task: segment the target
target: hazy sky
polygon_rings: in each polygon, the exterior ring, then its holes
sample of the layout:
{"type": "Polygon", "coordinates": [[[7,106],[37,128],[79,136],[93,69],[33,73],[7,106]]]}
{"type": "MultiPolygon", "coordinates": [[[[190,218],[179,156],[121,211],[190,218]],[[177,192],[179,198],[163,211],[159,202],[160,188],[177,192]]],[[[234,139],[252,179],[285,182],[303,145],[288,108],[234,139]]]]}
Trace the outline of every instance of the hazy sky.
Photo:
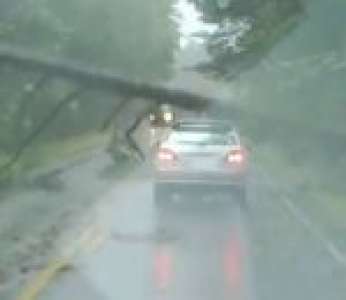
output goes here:
{"type": "Polygon", "coordinates": [[[181,16],[178,21],[180,26],[180,30],[182,37],[180,42],[182,47],[185,47],[192,38],[192,34],[202,31],[214,31],[214,26],[203,23],[200,19],[200,14],[195,8],[193,4],[189,3],[185,0],[178,0],[175,6],[178,12],[181,16]]]}

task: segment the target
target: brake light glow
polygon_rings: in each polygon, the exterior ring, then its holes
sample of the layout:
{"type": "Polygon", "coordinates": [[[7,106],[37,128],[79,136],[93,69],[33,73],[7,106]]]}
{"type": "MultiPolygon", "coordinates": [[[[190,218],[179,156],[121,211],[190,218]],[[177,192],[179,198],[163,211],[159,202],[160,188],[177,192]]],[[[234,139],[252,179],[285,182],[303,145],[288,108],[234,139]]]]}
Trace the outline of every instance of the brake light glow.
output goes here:
{"type": "Polygon", "coordinates": [[[158,160],[163,161],[165,161],[170,162],[175,160],[176,159],[176,155],[172,150],[163,148],[164,149],[159,149],[157,156],[158,160]]]}
{"type": "Polygon", "coordinates": [[[240,149],[232,149],[227,155],[227,162],[231,164],[241,164],[245,162],[245,153],[243,149],[239,148],[240,149]]]}
{"type": "Polygon", "coordinates": [[[174,120],[174,116],[173,112],[164,112],[163,117],[164,121],[168,122],[172,122],[174,120]]]}
{"type": "Polygon", "coordinates": [[[230,238],[226,249],[226,253],[225,257],[224,262],[226,277],[228,283],[231,288],[240,288],[241,286],[244,274],[243,273],[244,266],[243,264],[244,250],[242,246],[241,240],[237,234],[234,234],[234,236],[230,238]]]}
{"type": "Polygon", "coordinates": [[[170,248],[164,245],[159,247],[155,256],[155,277],[157,286],[159,290],[165,289],[169,286],[172,280],[173,274],[173,259],[172,254],[170,250],[170,248]]]}

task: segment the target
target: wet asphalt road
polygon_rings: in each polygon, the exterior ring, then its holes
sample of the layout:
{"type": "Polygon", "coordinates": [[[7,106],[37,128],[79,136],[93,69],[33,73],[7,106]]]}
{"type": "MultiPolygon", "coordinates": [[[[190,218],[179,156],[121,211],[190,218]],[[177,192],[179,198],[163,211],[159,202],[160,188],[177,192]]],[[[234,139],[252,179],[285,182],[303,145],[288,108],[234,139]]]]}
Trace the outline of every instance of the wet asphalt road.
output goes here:
{"type": "Polygon", "coordinates": [[[152,191],[153,182],[143,176],[126,181],[114,187],[108,194],[108,204],[100,210],[99,217],[94,221],[100,226],[94,239],[71,263],[73,267],[57,276],[40,295],[39,300],[95,300],[125,299],[130,300],[164,299],[171,300],[248,299],[344,299],[346,295],[346,269],[325,250],[323,243],[306,230],[269,191],[265,184],[255,184],[251,189],[249,197],[250,208],[246,210],[237,204],[237,200],[227,195],[219,194],[216,200],[227,200],[211,204],[215,199],[204,194],[190,194],[167,209],[156,209],[152,191]],[[199,205],[185,206],[186,202],[195,201],[199,205]]]}

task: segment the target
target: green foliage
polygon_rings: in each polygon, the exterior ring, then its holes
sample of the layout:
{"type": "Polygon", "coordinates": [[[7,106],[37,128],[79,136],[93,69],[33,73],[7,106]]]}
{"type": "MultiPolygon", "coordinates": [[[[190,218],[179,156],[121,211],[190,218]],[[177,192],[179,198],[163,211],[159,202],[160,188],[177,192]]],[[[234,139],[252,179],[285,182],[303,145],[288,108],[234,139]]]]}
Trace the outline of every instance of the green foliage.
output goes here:
{"type": "Polygon", "coordinates": [[[172,9],[170,0],[156,1],[152,0],[144,2],[139,0],[63,0],[59,1],[51,0],[38,0],[34,1],[22,0],[14,2],[13,6],[16,10],[15,17],[8,19],[0,20],[0,30],[2,42],[33,48],[41,53],[73,59],[86,64],[115,70],[119,74],[138,79],[157,79],[169,76],[174,50],[177,46],[177,34],[174,23],[169,17],[172,9]]]}
{"type": "MultiPolygon", "coordinates": [[[[270,143],[275,146],[275,151],[280,152],[287,169],[293,169],[297,177],[314,180],[316,185],[321,188],[338,190],[344,193],[345,189],[344,179],[346,175],[345,163],[346,159],[345,94],[346,70],[345,60],[346,56],[346,37],[344,33],[346,22],[346,1],[325,1],[321,0],[311,2],[306,7],[308,18],[286,40],[276,46],[264,63],[241,77],[236,84],[239,94],[243,95],[240,102],[245,113],[241,122],[242,128],[260,144],[270,143]],[[302,175],[307,172],[309,176],[302,175]]],[[[272,157],[273,151],[269,150],[268,158],[272,157]]]]}
{"type": "Polygon", "coordinates": [[[211,57],[211,61],[206,63],[202,63],[197,69],[204,72],[211,73],[226,78],[231,79],[252,68],[258,64],[273,48],[280,41],[299,24],[304,14],[304,7],[301,0],[244,0],[228,1],[206,0],[199,1],[193,0],[189,0],[195,3],[202,12],[203,18],[206,22],[217,25],[217,30],[213,32],[205,34],[206,41],[209,53],[211,57]]]}
{"type": "MultiPolygon", "coordinates": [[[[178,35],[174,21],[170,17],[172,10],[171,0],[150,0],[146,1],[136,0],[8,0],[0,2],[0,44],[14,46],[35,51],[38,55],[68,60],[91,67],[103,68],[129,79],[147,81],[160,81],[170,78],[175,50],[178,46],[178,35]]],[[[0,72],[0,150],[6,157],[11,154],[18,148],[28,135],[63,98],[77,87],[61,79],[47,78],[46,82],[36,91],[34,86],[47,75],[43,74],[29,74],[1,65],[0,72]]],[[[87,132],[98,127],[113,108],[115,101],[120,100],[104,92],[85,90],[81,96],[64,109],[55,121],[50,124],[38,141],[42,142],[59,140],[87,132]]]]}

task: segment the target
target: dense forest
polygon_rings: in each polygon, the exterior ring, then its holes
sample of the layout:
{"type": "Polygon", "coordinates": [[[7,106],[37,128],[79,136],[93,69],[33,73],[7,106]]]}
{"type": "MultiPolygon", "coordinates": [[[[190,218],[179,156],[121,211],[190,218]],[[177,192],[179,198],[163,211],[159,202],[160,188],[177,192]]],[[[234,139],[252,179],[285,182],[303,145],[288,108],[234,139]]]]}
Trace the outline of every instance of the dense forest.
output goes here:
{"type": "MultiPolygon", "coordinates": [[[[277,158],[283,163],[281,173],[289,175],[303,186],[320,190],[337,190],[344,194],[345,188],[343,179],[346,175],[346,158],[345,96],[345,79],[346,37],[345,32],[346,18],[346,2],[337,0],[331,1],[287,1],[283,0],[215,1],[196,1],[206,22],[219,25],[217,30],[211,33],[203,33],[210,58],[207,62],[201,64],[197,67],[205,73],[226,81],[234,95],[233,101],[239,104],[241,112],[238,116],[239,125],[255,142],[256,150],[268,165],[277,163],[277,158]],[[231,32],[236,32],[236,38],[230,41],[231,32]]],[[[232,106],[228,113],[232,113],[232,106]]]]}
{"type": "MultiPolygon", "coordinates": [[[[191,69],[223,84],[222,97],[226,98],[229,89],[229,111],[223,110],[225,117],[236,117],[238,124],[256,144],[272,143],[286,157],[291,165],[302,166],[316,174],[323,175],[322,169],[328,170],[330,181],[341,186],[340,181],[345,163],[344,88],[346,39],[344,34],[345,6],[344,1],[268,0],[224,1],[204,0],[200,1],[190,0],[200,12],[203,21],[214,26],[215,30],[195,33],[204,42],[199,45],[206,49],[187,55],[191,57],[203,55],[191,69]],[[301,153],[309,153],[308,157],[302,158],[301,153]]],[[[130,80],[164,84],[176,76],[174,67],[179,49],[179,34],[176,22],[179,18],[174,10],[174,1],[167,0],[158,2],[151,0],[144,3],[137,0],[99,1],[7,0],[0,3],[0,36],[2,45],[28,50],[41,57],[66,60],[78,65],[108,70],[130,80]]],[[[36,143],[48,142],[87,133],[100,126],[119,99],[105,90],[90,90],[62,78],[58,79],[44,72],[23,72],[8,64],[1,64],[0,100],[0,161],[6,160],[44,119],[54,106],[72,93],[74,98],[54,122],[50,122],[36,143]],[[82,93],[74,92],[81,89],[82,93]]],[[[184,87],[189,86],[188,82],[184,82],[184,87]]]]}
{"type": "MultiPolygon", "coordinates": [[[[1,46],[12,47],[33,53],[38,57],[70,61],[79,66],[103,69],[128,79],[149,82],[161,82],[170,77],[174,53],[178,45],[178,35],[174,21],[170,17],[173,8],[170,0],[156,1],[121,0],[117,1],[69,0],[58,1],[50,0],[13,0],[0,2],[0,36],[1,46]]],[[[114,106],[116,96],[103,90],[89,90],[85,87],[79,87],[64,78],[56,78],[44,72],[24,72],[6,64],[1,64],[0,69],[0,162],[5,161],[42,122],[56,105],[79,88],[82,93],[76,93],[73,100],[60,112],[55,122],[48,122],[45,130],[34,143],[38,144],[64,139],[85,133],[98,128],[114,106]]]]}

